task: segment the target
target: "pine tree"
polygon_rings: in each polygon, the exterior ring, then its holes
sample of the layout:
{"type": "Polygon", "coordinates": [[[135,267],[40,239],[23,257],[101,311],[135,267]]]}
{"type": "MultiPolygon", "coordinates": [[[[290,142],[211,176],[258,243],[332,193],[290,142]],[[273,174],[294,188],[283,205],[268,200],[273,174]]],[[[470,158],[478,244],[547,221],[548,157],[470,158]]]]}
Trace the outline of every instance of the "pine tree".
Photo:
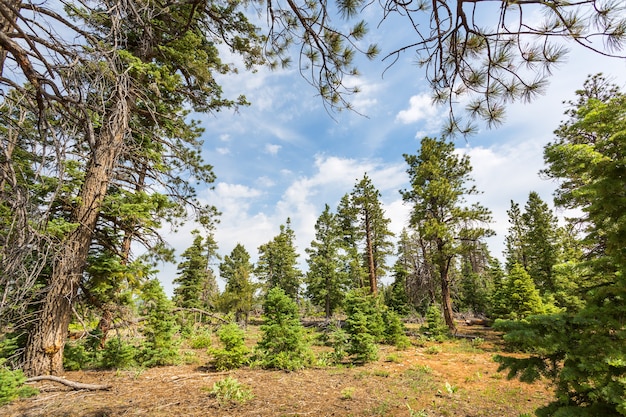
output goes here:
{"type": "Polygon", "coordinates": [[[626,235],[626,199],[624,195],[624,167],[626,163],[626,96],[599,74],[587,80],[583,89],[577,91],[578,100],[565,113],[570,117],[556,129],[556,140],[545,147],[544,156],[547,167],[544,174],[561,182],[554,201],[562,207],[579,210],[580,215],[574,221],[585,227],[582,242],[586,259],[572,266],[587,277],[579,289],[585,305],[578,310],[568,310],[559,314],[531,317],[528,323],[510,324],[506,327],[508,339],[533,350],[534,355],[528,359],[500,357],[501,367],[510,369],[510,376],[520,375],[522,379],[531,381],[543,375],[552,379],[556,388],[556,398],[551,404],[537,411],[538,416],[574,416],[581,417],[626,415],[626,331],[624,320],[626,313],[626,247],[623,240],[626,235]]]}
{"type": "Polygon", "coordinates": [[[144,313],[147,319],[143,327],[142,332],[145,338],[142,354],[142,364],[146,366],[154,366],[171,365],[176,363],[179,357],[178,346],[175,336],[177,329],[173,312],[173,304],[167,297],[159,281],[153,278],[143,286],[141,296],[143,303],[144,313]]]}
{"type": "Polygon", "coordinates": [[[306,250],[309,256],[307,260],[309,268],[305,278],[307,296],[317,305],[323,306],[327,320],[331,317],[333,312],[342,304],[344,295],[349,285],[349,276],[343,267],[346,259],[340,251],[342,242],[339,233],[336,215],[330,212],[330,208],[327,204],[324,210],[318,219],[315,226],[316,233],[315,240],[311,242],[311,247],[306,250]]]}
{"type": "Polygon", "coordinates": [[[187,308],[211,309],[218,291],[217,284],[214,274],[210,266],[213,258],[217,258],[217,246],[212,235],[208,235],[206,239],[201,236],[199,231],[195,230],[191,232],[194,237],[192,245],[184,251],[182,255],[183,261],[178,264],[178,276],[172,281],[176,286],[174,289],[174,301],[177,306],[187,308]]]}
{"type": "Polygon", "coordinates": [[[511,200],[511,206],[509,210],[507,210],[509,226],[508,232],[505,238],[505,248],[504,252],[506,259],[506,269],[508,270],[512,269],[514,265],[518,264],[523,266],[525,269],[527,266],[527,254],[525,248],[525,232],[524,225],[522,221],[522,215],[519,204],[511,200]]]}
{"type": "Polygon", "coordinates": [[[345,253],[346,264],[345,268],[351,281],[350,288],[360,288],[365,286],[365,283],[368,278],[362,262],[359,245],[364,235],[357,223],[357,210],[352,204],[350,194],[345,194],[341,199],[337,209],[337,215],[340,232],[342,240],[342,249],[345,253]]]}
{"type": "Polygon", "coordinates": [[[286,225],[280,225],[280,233],[269,242],[259,247],[259,259],[256,266],[255,273],[260,280],[264,281],[268,290],[277,287],[282,288],[286,294],[293,298],[294,300],[298,299],[303,273],[297,268],[297,259],[300,255],[296,252],[295,241],[295,235],[291,227],[291,222],[288,217],[286,225]]]}
{"type": "Polygon", "coordinates": [[[555,285],[553,281],[552,269],[557,261],[558,251],[558,238],[559,230],[556,217],[548,206],[539,196],[536,192],[531,192],[522,215],[522,220],[525,226],[526,232],[525,238],[527,257],[527,264],[526,269],[533,280],[537,288],[541,294],[553,294],[555,290],[555,285]]]}
{"type": "Polygon", "coordinates": [[[411,310],[411,308],[407,291],[407,280],[408,272],[405,268],[402,261],[399,258],[394,265],[392,275],[394,279],[392,283],[386,288],[385,295],[385,304],[393,311],[402,316],[406,316],[411,310]]]}
{"type": "Polygon", "coordinates": [[[253,307],[255,287],[251,279],[254,267],[250,260],[250,255],[242,245],[238,243],[232,251],[230,255],[226,255],[219,267],[221,277],[226,283],[224,292],[220,297],[218,303],[223,311],[228,312],[234,312],[236,320],[239,322],[243,321],[247,324],[249,313],[253,307]]]}
{"type": "Polygon", "coordinates": [[[514,319],[523,319],[533,315],[541,314],[545,312],[544,306],[538,290],[537,290],[531,277],[521,265],[515,264],[507,275],[502,289],[502,293],[499,296],[500,309],[506,311],[504,317],[514,319]]]}
{"type": "Polygon", "coordinates": [[[381,194],[374,186],[370,178],[365,173],[363,179],[356,184],[350,196],[352,205],[356,213],[357,224],[364,238],[363,269],[367,272],[370,291],[376,295],[378,288],[378,279],[387,273],[386,257],[393,252],[393,244],[390,239],[394,235],[389,229],[390,219],[386,218],[380,200],[381,194]]]}
{"type": "Polygon", "coordinates": [[[257,345],[259,359],[264,367],[286,370],[297,370],[310,365],[314,359],[306,338],[305,330],[300,321],[297,305],[293,299],[285,293],[281,287],[274,287],[267,294],[263,307],[263,324],[261,328],[262,336],[257,345]]]}
{"type": "Polygon", "coordinates": [[[373,361],[378,358],[378,348],[376,343],[383,340],[385,328],[382,315],[376,299],[369,291],[365,292],[365,288],[361,288],[352,290],[346,294],[345,307],[346,319],[345,326],[345,330],[348,336],[348,344],[347,353],[353,356],[353,361],[359,363],[364,363],[373,361]]]}
{"type": "Polygon", "coordinates": [[[468,249],[468,243],[476,243],[493,232],[483,225],[491,221],[490,211],[477,203],[467,206],[464,197],[479,194],[475,186],[466,187],[470,180],[471,167],[468,156],[460,156],[454,153],[454,144],[445,140],[425,137],[421,142],[421,148],[418,155],[403,155],[409,167],[407,171],[411,182],[411,190],[401,190],[403,200],[412,204],[410,223],[426,243],[430,253],[425,255],[426,261],[430,263],[438,278],[441,292],[443,311],[446,323],[452,331],[456,328],[453,318],[451,289],[452,281],[451,268],[453,260],[468,249]]]}

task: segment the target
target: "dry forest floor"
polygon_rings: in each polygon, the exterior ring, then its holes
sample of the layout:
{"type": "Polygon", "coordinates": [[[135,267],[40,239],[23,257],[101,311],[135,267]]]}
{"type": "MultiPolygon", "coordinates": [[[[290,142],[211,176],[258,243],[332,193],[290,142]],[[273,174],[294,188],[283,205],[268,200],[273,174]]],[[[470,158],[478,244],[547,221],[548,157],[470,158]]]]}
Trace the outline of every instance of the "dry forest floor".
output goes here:
{"type": "MultiPolygon", "coordinates": [[[[520,417],[533,415],[533,410],[551,401],[552,391],[546,381],[529,384],[507,379],[505,374],[496,372],[498,366],[491,358],[502,350],[500,336],[491,329],[458,325],[461,333],[480,337],[477,343],[467,339],[456,339],[439,343],[411,338],[412,346],[404,351],[381,345],[378,361],[361,366],[321,367],[294,372],[287,372],[246,368],[225,372],[212,371],[205,366],[209,359],[206,349],[186,351],[187,364],[167,367],[110,371],[86,371],[68,372],[63,376],[69,380],[97,384],[109,384],[113,387],[107,391],[78,391],[54,382],[39,382],[34,385],[42,391],[36,397],[18,400],[0,408],[0,415],[8,417],[36,417],[175,416],[179,417],[212,416],[262,417],[269,416],[397,416],[420,417],[450,416],[469,417],[520,417]],[[253,398],[243,403],[220,404],[209,394],[214,383],[229,376],[236,379],[251,390],[253,398]]],[[[258,326],[251,326],[249,343],[253,344],[258,335],[258,326]]],[[[315,347],[319,351],[327,348],[315,347]]]]}

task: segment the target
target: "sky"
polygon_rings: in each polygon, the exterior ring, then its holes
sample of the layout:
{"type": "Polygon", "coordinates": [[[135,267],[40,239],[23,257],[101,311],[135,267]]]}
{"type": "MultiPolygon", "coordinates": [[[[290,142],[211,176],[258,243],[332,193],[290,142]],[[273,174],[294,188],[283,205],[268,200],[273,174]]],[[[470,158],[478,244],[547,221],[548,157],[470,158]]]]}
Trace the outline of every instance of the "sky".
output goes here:
{"type": "MultiPolygon", "coordinates": [[[[212,185],[199,185],[198,195],[202,201],[215,205],[222,214],[214,234],[221,255],[228,255],[238,242],[245,246],[254,263],[258,258],[258,247],[278,235],[280,225],[291,219],[301,268],[306,271],[306,249],[314,238],[314,226],[326,203],[334,210],[343,196],[367,173],[378,190],[392,231],[397,234],[406,226],[410,207],[403,204],[399,190],[410,187],[403,154],[418,154],[420,140],[425,136],[439,136],[446,111],[432,105],[422,69],[415,65],[414,54],[406,53],[389,70],[380,59],[359,65],[362,75],[355,80],[362,91],[352,102],[360,114],[353,112],[328,113],[320,99],[295,68],[273,71],[262,67],[255,73],[244,72],[220,79],[226,96],[234,97],[244,93],[251,106],[209,115],[194,114],[204,128],[203,156],[214,168],[217,179],[212,185]]],[[[540,178],[539,172],[543,167],[543,147],[554,138],[553,132],[564,117],[564,101],[572,99],[589,74],[602,72],[620,86],[626,88],[626,60],[605,58],[573,46],[568,60],[555,71],[545,94],[531,103],[509,105],[505,122],[495,130],[482,125],[475,136],[453,138],[458,152],[468,155],[473,169],[472,176],[481,195],[476,200],[492,211],[495,236],[487,240],[492,255],[501,257],[508,226],[507,213],[512,200],[524,206],[530,191],[535,191],[551,205],[556,183],[540,178]]],[[[164,230],[166,240],[180,254],[192,242],[190,231],[197,226],[190,223],[175,233],[164,230]]],[[[405,35],[395,28],[376,30],[375,24],[369,38],[384,48],[405,35]]],[[[158,275],[167,293],[172,295],[172,281],[176,276],[176,265],[162,264],[158,275]]]]}

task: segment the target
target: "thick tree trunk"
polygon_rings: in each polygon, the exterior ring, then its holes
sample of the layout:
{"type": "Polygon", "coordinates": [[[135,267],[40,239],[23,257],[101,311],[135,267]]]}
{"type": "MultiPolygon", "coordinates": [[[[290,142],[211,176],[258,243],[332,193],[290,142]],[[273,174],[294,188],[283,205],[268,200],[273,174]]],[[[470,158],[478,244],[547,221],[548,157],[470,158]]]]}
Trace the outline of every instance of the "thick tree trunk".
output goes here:
{"type": "Polygon", "coordinates": [[[124,76],[119,78],[116,107],[112,108],[108,119],[95,145],[85,173],[85,180],[77,201],[81,202],[75,210],[72,221],[78,224],[77,229],[69,235],[63,243],[64,247],[54,264],[48,286],[38,318],[29,334],[24,356],[24,371],[27,376],[50,374],[61,374],[63,370],[63,353],[74,302],[77,295],[80,281],[85,268],[89,249],[101,206],[111,179],[114,166],[121,152],[128,127],[128,82],[124,76]]]}

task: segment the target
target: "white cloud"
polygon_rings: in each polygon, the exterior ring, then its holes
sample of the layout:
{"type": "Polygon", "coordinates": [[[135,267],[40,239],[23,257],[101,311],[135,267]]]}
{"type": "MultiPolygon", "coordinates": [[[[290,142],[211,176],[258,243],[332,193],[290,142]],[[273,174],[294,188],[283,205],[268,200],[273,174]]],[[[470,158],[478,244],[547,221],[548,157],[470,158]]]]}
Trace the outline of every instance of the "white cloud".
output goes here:
{"type": "Polygon", "coordinates": [[[281,145],[273,144],[266,144],[265,147],[265,152],[272,155],[276,155],[281,148],[281,145]]]}
{"type": "Polygon", "coordinates": [[[267,188],[273,187],[276,183],[270,178],[266,176],[262,176],[257,179],[256,182],[259,186],[267,188]]]}
{"type": "Polygon", "coordinates": [[[432,100],[429,95],[425,94],[413,95],[409,100],[409,108],[405,110],[401,110],[396,116],[396,120],[404,124],[409,124],[424,120],[428,120],[437,116],[437,107],[433,105],[432,100]]]}
{"type": "Polygon", "coordinates": [[[217,149],[216,147],[216,152],[221,155],[225,155],[230,154],[230,149],[228,148],[222,147],[218,147],[217,149]]]}
{"type": "Polygon", "coordinates": [[[230,134],[223,134],[219,135],[219,140],[223,142],[228,142],[232,139],[231,138],[230,134]]]}
{"type": "Polygon", "coordinates": [[[488,241],[492,255],[500,257],[504,248],[504,239],[508,231],[508,216],[506,212],[510,207],[511,199],[523,207],[527,200],[529,192],[536,191],[542,199],[552,206],[552,194],[555,188],[555,183],[541,179],[538,173],[543,167],[543,141],[538,139],[528,139],[520,142],[511,141],[504,144],[496,144],[489,147],[478,146],[462,148],[457,151],[468,155],[473,169],[472,176],[475,180],[476,188],[483,193],[471,199],[492,210],[494,223],[490,226],[497,234],[488,241]]]}

